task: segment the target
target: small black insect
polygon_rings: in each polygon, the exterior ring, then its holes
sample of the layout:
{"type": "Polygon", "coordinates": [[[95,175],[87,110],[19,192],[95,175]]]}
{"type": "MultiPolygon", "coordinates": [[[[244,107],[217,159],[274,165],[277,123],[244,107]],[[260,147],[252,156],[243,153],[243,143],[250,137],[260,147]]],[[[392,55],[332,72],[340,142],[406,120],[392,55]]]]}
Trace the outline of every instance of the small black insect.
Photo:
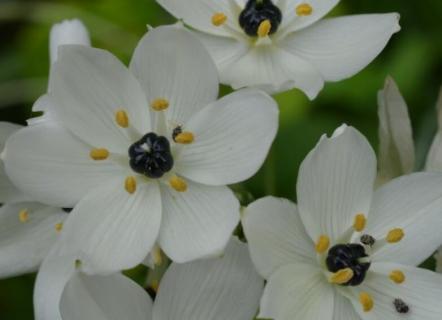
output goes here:
{"type": "Polygon", "coordinates": [[[176,137],[183,132],[182,127],[180,124],[179,126],[178,126],[174,129],[172,133],[172,137],[173,141],[177,142],[176,141],[176,137]]]}
{"type": "Polygon", "coordinates": [[[361,236],[360,241],[362,244],[367,245],[371,247],[372,246],[376,243],[376,239],[373,237],[367,234],[365,234],[361,236]]]}
{"type": "Polygon", "coordinates": [[[282,21],[282,14],[279,8],[273,4],[272,0],[249,0],[240,15],[239,20],[240,25],[247,35],[254,37],[256,37],[258,32],[259,27],[262,22],[266,20],[269,20],[271,24],[271,29],[269,34],[275,33],[282,21]]]}
{"type": "Polygon", "coordinates": [[[395,299],[393,302],[395,308],[398,313],[404,314],[408,313],[410,309],[408,305],[401,299],[395,299]]]}

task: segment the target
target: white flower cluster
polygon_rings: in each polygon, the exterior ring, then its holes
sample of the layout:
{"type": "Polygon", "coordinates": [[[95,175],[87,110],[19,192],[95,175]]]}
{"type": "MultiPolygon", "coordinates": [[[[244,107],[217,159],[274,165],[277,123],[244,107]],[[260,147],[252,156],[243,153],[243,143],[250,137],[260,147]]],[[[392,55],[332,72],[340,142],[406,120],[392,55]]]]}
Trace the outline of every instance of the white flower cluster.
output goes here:
{"type": "Polygon", "coordinates": [[[47,93],[36,102],[32,110],[44,112],[40,117],[29,120],[26,127],[0,122],[0,204],[0,277],[9,277],[38,270],[34,298],[36,320],[143,320],[251,320],[255,317],[279,320],[442,320],[442,276],[417,267],[442,245],[442,128],[435,138],[425,172],[411,173],[415,170],[412,132],[405,102],[391,78],[379,95],[380,137],[381,145],[378,166],[375,153],[364,136],[351,126],[341,125],[330,138],[324,135],[300,165],[297,186],[297,205],[285,199],[265,197],[243,208],[228,185],[245,181],[256,173],[264,161],[278,132],[278,106],[269,94],[299,87],[313,100],[327,81],[338,81],[356,74],[376,57],[399,28],[397,13],[321,19],[340,1],[334,0],[157,0],[167,10],[185,23],[151,28],[139,43],[128,68],[109,52],[92,47],[88,32],[80,20],[65,21],[53,27],[50,39],[51,68],[47,93]],[[149,275],[163,269],[160,283],[149,283],[156,293],[154,303],[146,290],[121,272],[142,264],[149,266],[149,275]],[[219,82],[240,90],[218,99],[219,82]],[[232,235],[240,222],[247,244],[232,235]]]}

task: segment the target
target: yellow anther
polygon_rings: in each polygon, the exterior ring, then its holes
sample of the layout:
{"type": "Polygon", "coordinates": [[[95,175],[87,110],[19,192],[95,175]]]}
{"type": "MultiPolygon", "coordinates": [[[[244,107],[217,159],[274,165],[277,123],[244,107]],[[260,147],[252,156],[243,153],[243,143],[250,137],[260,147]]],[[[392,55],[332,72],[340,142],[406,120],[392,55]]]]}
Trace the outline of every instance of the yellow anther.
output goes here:
{"type": "Polygon", "coordinates": [[[20,222],[25,223],[29,220],[29,213],[27,209],[24,209],[19,212],[19,218],[20,222]]]}
{"type": "Polygon", "coordinates": [[[160,98],[153,100],[151,103],[151,107],[156,111],[162,111],[168,108],[169,106],[169,102],[167,99],[161,98],[160,98]]]}
{"type": "Polygon", "coordinates": [[[346,283],[350,281],[354,276],[354,271],[350,268],[346,268],[341,270],[340,270],[332,275],[329,279],[329,282],[333,284],[336,284],[341,285],[346,283]]]}
{"type": "Polygon", "coordinates": [[[135,193],[137,186],[136,178],[132,176],[130,176],[126,178],[125,183],[125,189],[128,193],[132,194],[135,193]]]}
{"type": "Polygon", "coordinates": [[[187,189],[187,184],[183,179],[178,177],[179,176],[174,176],[169,179],[169,183],[172,188],[178,192],[185,192],[187,189]]]}
{"type": "Polygon", "coordinates": [[[364,230],[366,225],[366,218],[364,214],[357,214],[355,217],[353,227],[355,231],[360,232],[364,230]]]}
{"type": "Polygon", "coordinates": [[[325,253],[328,249],[330,245],[330,241],[329,237],[325,235],[321,235],[317,241],[315,249],[317,253],[321,254],[325,253]]]}
{"type": "Polygon", "coordinates": [[[102,148],[98,148],[96,149],[92,149],[90,152],[90,157],[94,160],[98,161],[105,160],[109,157],[109,151],[106,149],[102,148]]]}
{"type": "Polygon", "coordinates": [[[154,265],[159,266],[161,265],[163,261],[161,249],[156,245],[155,245],[151,252],[154,265]]]}
{"type": "Polygon", "coordinates": [[[296,8],[296,14],[299,16],[308,16],[312,14],[313,10],[312,6],[306,3],[305,3],[298,5],[296,8]]]}
{"type": "Polygon", "coordinates": [[[158,280],[153,280],[150,286],[151,288],[154,292],[158,292],[159,287],[159,283],[158,280]]]}
{"type": "Polygon", "coordinates": [[[55,225],[55,229],[57,233],[60,233],[62,231],[63,227],[63,223],[58,223],[55,225]]]}
{"type": "Polygon", "coordinates": [[[406,279],[405,275],[402,271],[398,270],[394,270],[390,273],[389,277],[391,280],[397,284],[402,284],[405,280],[406,279]]]}
{"type": "Polygon", "coordinates": [[[115,120],[118,125],[123,128],[128,128],[129,126],[129,118],[125,110],[118,110],[115,114],[115,120]]]}
{"type": "Polygon", "coordinates": [[[361,292],[359,296],[359,300],[362,306],[364,312],[368,312],[372,310],[374,306],[374,302],[373,299],[369,293],[365,292],[361,292]]]}
{"type": "Polygon", "coordinates": [[[268,19],[261,22],[258,28],[257,35],[261,38],[263,38],[269,35],[270,32],[272,27],[270,20],[269,21],[268,19]]]}
{"type": "Polygon", "coordinates": [[[221,13],[215,13],[212,17],[212,24],[216,26],[220,26],[224,24],[227,20],[227,16],[225,14],[221,13]]]}
{"type": "Polygon", "coordinates": [[[401,241],[405,235],[403,229],[397,228],[390,231],[389,232],[386,238],[386,241],[389,243],[396,243],[401,241]]]}
{"type": "Polygon", "coordinates": [[[189,144],[193,142],[194,141],[194,137],[193,133],[189,132],[183,132],[179,134],[174,138],[174,140],[176,143],[185,144],[189,144]]]}

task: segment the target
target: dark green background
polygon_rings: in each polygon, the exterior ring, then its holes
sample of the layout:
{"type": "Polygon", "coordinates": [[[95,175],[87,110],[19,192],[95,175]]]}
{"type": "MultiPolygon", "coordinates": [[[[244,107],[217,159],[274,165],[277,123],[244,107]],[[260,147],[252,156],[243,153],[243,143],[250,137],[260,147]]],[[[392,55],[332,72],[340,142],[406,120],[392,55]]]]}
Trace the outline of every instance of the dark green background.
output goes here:
{"type": "MultiPolygon", "coordinates": [[[[397,12],[401,14],[402,31],[395,35],[385,51],[365,70],[351,79],[338,83],[328,84],[316,100],[310,103],[300,91],[295,90],[276,96],[281,108],[281,124],[277,139],[266,163],[257,176],[244,184],[234,187],[250,199],[270,194],[294,199],[294,187],[299,164],[323,133],[329,133],[343,122],[355,126],[365,134],[376,148],[377,144],[377,116],[376,93],[383,85],[385,77],[389,74],[396,79],[409,105],[416,139],[418,154],[418,167],[422,165],[428,147],[436,128],[436,121],[434,107],[442,76],[442,1],[432,0],[413,1],[395,0],[384,1],[362,0],[344,0],[331,14],[336,15],[368,13],[397,12]]],[[[45,92],[49,65],[48,56],[48,34],[51,24],[67,18],[77,17],[83,20],[90,30],[94,46],[108,49],[127,63],[138,40],[146,30],[146,23],[155,26],[174,22],[173,18],[166,13],[152,0],[103,0],[15,1],[0,0],[0,121],[11,121],[22,124],[31,114],[30,107],[37,97],[45,92]]],[[[0,281],[0,320],[32,319],[32,293],[34,276],[30,275],[12,279],[0,281]]],[[[228,92],[229,88],[223,88],[223,93],[228,92]]]]}

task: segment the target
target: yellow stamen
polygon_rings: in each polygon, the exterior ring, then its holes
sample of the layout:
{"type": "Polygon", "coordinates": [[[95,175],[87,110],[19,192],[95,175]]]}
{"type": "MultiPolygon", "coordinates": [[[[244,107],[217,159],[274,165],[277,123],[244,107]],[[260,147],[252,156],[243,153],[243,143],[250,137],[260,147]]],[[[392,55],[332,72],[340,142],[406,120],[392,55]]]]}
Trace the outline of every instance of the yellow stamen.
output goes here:
{"type": "Polygon", "coordinates": [[[362,306],[364,312],[368,312],[372,310],[374,305],[374,303],[373,299],[369,293],[365,292],[361,292],[359,296],[359,300],[362,306]]]}
{"type": "Polygon", "coordinates": [[[168,108],[169,106],[169,102],[167,99],[161,98],[160,98],[153,100],[151,103],[151,107],[156,111],[162,111],[168,108]]]}
{"type": "Polygon", "coordinates": [[[212,24],[216,26],[222,26],[227,20],[227,16],[225,14],[221,13],[215,13],[212,17],[212,24]]]}
{"type": "Polygon", "coordinates": [[[155,245],[151,252],[153,261],[156,266],[160,266],[161,265],[163,261],[161,249],[156,245],[155,245]]]}
{"type": "Polygon", "coordinates": [[[130,176],[126,178],[125,183],[125,189],[127,192],[131,194],[135,193],[137,187],[137,183],[135,177],[131,176],[130,176]]]}
{"type": "Polygon", "coordinates": [[[103,148],[98,148],[96,149],[92,149],[90,152],[90,156],[93,160],[97,161],[106,160],[109,156],[109,152],[107,149],[103,148]]]}
{"type": "Polygon", "coordinates": [[[389,232],[386,238],[386,241],[389,243],[396,243],[401,241],[405,235],[403,229],[397,228],[390,231],[389,232]]]}
{"type": "Polygon", "coordinates": [[[159,283],[158,280],[153,280],[150,287],[151,287],[151,288],[154,292],[158,292],[159,287],[159,283]]]}
{"type": "Polygon", "coordinates": [[[313,10],[312,6],[306,3],[305,3],[298,5],[296,8],[296,12],[298,16],[308,16],[312,14],[313,10]]]}
{"type": "Polygon", "coordinates": [[[394,270],[390,273],[389,277],[391,280],[397,284],[402,284],[405,280],[406,279],[405,275],[402,271],[398,270],[394,270]]]}
{"type": "Polygon", "coordinates": [[[123,128],[128,128],[129,126],[129,118],[125,110],[118,110],[115,114],[115,120],[118,125],[123,128]]]}
{"type": "Polygon", "coordinates": [[[63,227],[63,223],[58,223],[55,225],[55,229],[57,233],[60,233],[62,231],[63,227]]]}
{"type": "Polygon", "coordinates": [[[353,227],[355,231],[360,232],[364,230],[366,225],[366,218],[364,214],[356,214],[354,222],[353,227]]]}
{"type": "Polygon", "coordinates": [[[325,253],[328,249],[330,244],[330,240],[328,236],[324,235],[321,235],[317,241],[315,249],[317,253],[321,254],[325,253]]]}
{"type": "Polygon", "coordinates": [[[185,192],[187,189],[187,183],[182,179],[177,176],[174,176],[169,179],[169,183],[172,188],[178,192],[185,192]]]}
{"type": "Polygon", "coordinates": [[[193,133],[189,132],[183,132],[179,134],[174,138],[175,143],[176,142],[182,144],[189,144],[193,142],[194,141],[194,137],[193,133]]]}
{"type": "Polygon", "coordinates": [[[329,282],[333,284],[337,284],[340,285],[344,284],[348,282],[354,277],[354,273],[352,269],[350,268],[347,268],[340,270],[332,275],[329,279],[329,282]]]}
{"type": "Polygon", "coordinates": [[[19,212],[19,218],[20,222],[25,223],[29,220],[29,213],[27,209],[24,209],[19,212]]]}
{"type": "Polygon", "coordinates": [[[270,32],[272,27],[270,20],[267,19],[267,20],[262,21],[259,26],[258,29],[257,33],[260,38],[263,38],[269,35],[270,32]]]}

